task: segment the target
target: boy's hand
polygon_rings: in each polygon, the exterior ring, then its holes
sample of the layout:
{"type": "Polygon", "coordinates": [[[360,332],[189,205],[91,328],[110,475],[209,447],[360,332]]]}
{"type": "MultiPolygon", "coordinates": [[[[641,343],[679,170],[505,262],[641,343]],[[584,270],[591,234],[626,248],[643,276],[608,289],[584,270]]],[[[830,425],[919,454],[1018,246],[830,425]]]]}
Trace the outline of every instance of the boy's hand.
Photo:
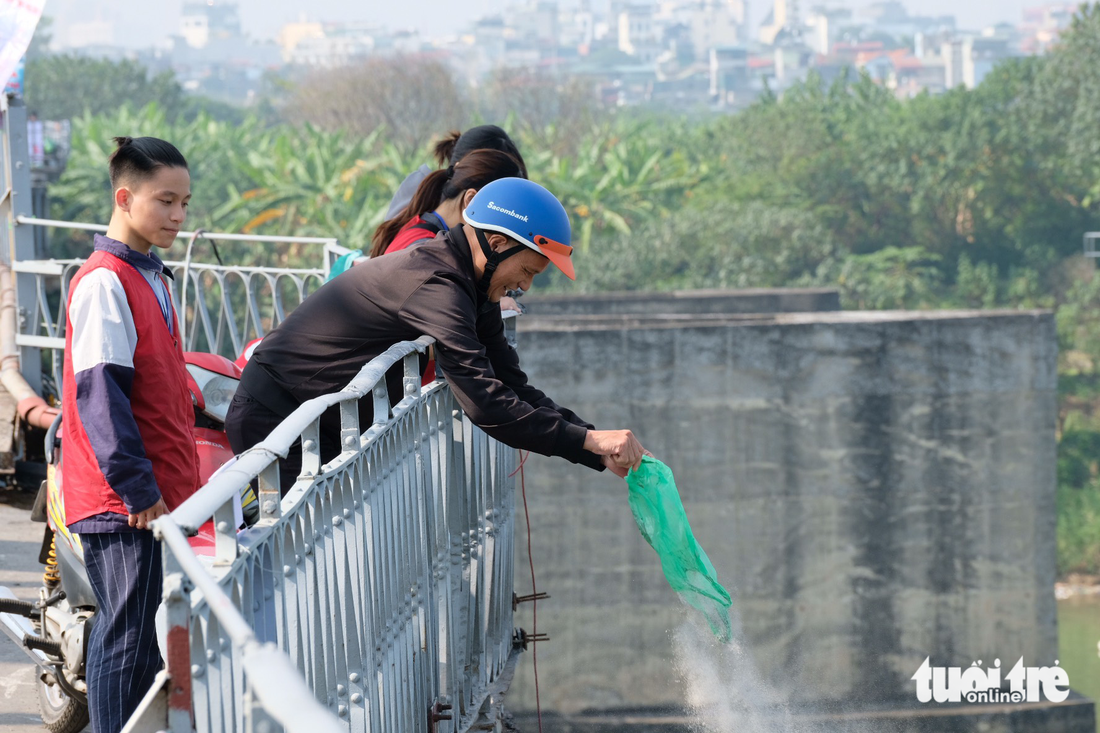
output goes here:
{"type": "Polygon", "coordinates": [[[155,519],[169,513],[162,497],[151,507],[136,514],[130,514],[128,520],[129,526],[138,529],[148,529],[151,522],[155,519]]]}
{"type": "MultiPolygon", "coordinates": [[[[605,457],[604,464],[610,468],[612,464],[621,469],[638,468],[645,450],[630,430],[607,430],[601,431],[589,430],[586,437],[583,447],[589,451],[605,457]],[[613,459],[610,463],[605,458],[613,459]]],[[[625,476],[625,471],[621,474],[615,471],[619,475],[625,476]]]]}

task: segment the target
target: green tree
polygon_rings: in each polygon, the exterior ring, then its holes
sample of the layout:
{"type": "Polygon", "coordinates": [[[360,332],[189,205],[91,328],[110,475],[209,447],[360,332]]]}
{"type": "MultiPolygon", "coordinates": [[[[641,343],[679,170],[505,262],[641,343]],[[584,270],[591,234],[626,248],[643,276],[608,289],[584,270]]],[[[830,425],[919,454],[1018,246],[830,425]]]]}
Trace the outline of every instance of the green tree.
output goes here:
{"type": "Polygon", "coordinates": [[[1070,27],[1061,36],[1057,47],[1044,61],[1038,71],[1034,88],[1022,110],[1028,132],[1037,144],[1043,166],[1059,173],[1055,179],[1060,185],[1055,193],[1080,201],[1079,185],[1085,184],[1089,189],[1089,205],[1100,198],[1100,141],[1096,133],[1096,121],[1100,112],[1100,74],[1096,73],[1100,59],[1100,4],[1090,3],[1081,6],[1070,27]]]}
{"type": "Polygon", "coordinates": [[[941,274],[936,265],[939,258],[917,247],[895,247],[891,246],[872,253],[847,257],[839,266],[835,279],[841,290],[842,303],[848,308],[871,309],[928,308],[934,303],[941,274]]]}
{"type": "Polygon", "coordinates": [[[492,120],[507,120],[506,124],[511,134],[522,136],[527,144],[537,150],[575,156],[579,143],[587,137],[604,116],[598,107],[594,86],[584,79],[522,69],[502,67],[492,72],[481,88],[479,100],[484,118],[492,120]]]}
{"type": "Polygon", "coordinates": [[[156,103],[174,116],[184,109],[184,92],[169,70],[151,77],[145,67],[131,60],[114,61],[67,54],[48,56],[29,61],[26,70],[25,98],[28,108],[35,110],[41,119],[68,119],[87,114],[109,114],[126,102],[138,108],[150,103],[156,103]]]}
{"type": "Polygon", "coordinates": [[[50,46],[52,39],[52,33],[53,21],[51,17],[43,15],[40,18],[25,55],[28,62],[34,61],[43,57],[47,56],[51,53],[50,46]]]}
{"type": "Polygon", "coordinates": [[[388,139],[406,156],[418,152],[442,133],[463,127],[469,118],[468,104],[448,67],[441,61],[419,56],[400,56],[389,58],[372,58],[358,65],[314,71],[301,80],[284,112],[288,120],[299,123],[310,123],[324,130],[366,136],[385,128],[388,139]]]}

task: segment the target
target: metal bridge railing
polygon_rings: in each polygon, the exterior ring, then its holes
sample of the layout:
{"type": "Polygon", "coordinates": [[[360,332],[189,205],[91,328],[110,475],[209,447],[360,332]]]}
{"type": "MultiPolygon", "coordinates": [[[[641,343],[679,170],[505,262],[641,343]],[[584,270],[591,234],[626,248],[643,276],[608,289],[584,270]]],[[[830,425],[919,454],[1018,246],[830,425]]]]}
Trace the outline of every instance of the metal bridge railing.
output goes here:
{"type": "MultiPolygon", "coordinates": [[[[166,668],[125,731],[276,732],[450,733],[493,726],[501,713],[499,695],[509,684],[519,650],[512,627],[515,451],[490,439],[461,413],[444,381],[421,388],[417,354],[432,342],[426,338],[397,345],[367,365],[345,390],[304,403],[261,444],[241,457],[155,527],[165,549],[166,668]],[[340,405],[343,453],[323,467],[319,460],[319,417],[326,408],[340,405]],[[258,525],[237,535],[231,499],[252,479],[259,479],[261,519],[258,525]],[[303,472],[288,495],[280,500],[277,459],[299,440],[304,447],[303,472]],[[216,552],[210,568],[194,555],[185,537],[213,516],[216,552]],[[405,393],[391,411],[383,374],[402,361],[405,393]],[[357,404],[366,394],[373,394],[375,413],[371,426],[359,426],[357,404]]],[[[167,263],[177,277],[171,285],[186,349],[236,356],[251,339],[265,335],[323,281],[327,269],[286,269],[195,264],[188,259],[167,263]]],[[[20,312],[18,344],[37,366],[40,351],[51,352],[55,389],[60,389],[69,284],[82,261],[15,259],[20,312]]],[[[104,230],[97,226],[18,217],[18,224],[104,230]]],[[[198,233],[195,237],[259,242],[303,239],[198,233]]],[[[334,240],[320,240],[327,260],[345,252],[334,240]]],[[[514,342],[514,319],[507,320],[509,340],[514,342]]]]}
{"type": "MultiPolygon", "coordinates": [[[[175,277],[169,281],[169,289],[179,315],[185,350],[203,351],[233,358],[239,355],[250,341],[263,336],[278,325],[305,297],[323,285],[332,253],[345,251],[335,238],[215,233],[199,230],[177,234],[189,241],[184,261],[165,261],[175,277]],[[323,245],[325,269],[306,269],[216,265],[191,262],[191,246],[199,239],[254,243],[290,243],[323,245]]],[[[66,324],[69,283],[83,261],[79,259],[59,260],[16,259],[12,264],[19,294],[20,322],[17,344],[24,349],[36,349],[52,354],[49,371],[56,385],[60,385],[66,324]]],[[[20,227],[51,227],[104,233],[108,227],[101,225],[17,216],[14,222],[20,227]]]]}
{"type": "Polygon", "coordinates": [[[175,511],[153,524],[165,548],[168,618],[167,669],[126,730],[193,730],[200,731],[349,731],[377,733],[450,732],[491,724],[500,707],[495,694],[507,688],[519,650],[512,631],[512,603],[515,451],[487,437],[460,412],[445,382],[421,388],[418,355],[433,342],[426,337],[398,344],[367,365],[343,391],[306,402],[258,446],[246,452],[175,511]],[[238,536],[234,526],[232,500],[249,481],[259,478],[261,521],[238,536]],[[335,404],[340,408],[342,454],[323,467],[319,454],[320,414],[335,404]],[[185,538],[213,516],[217,538],[213,568],[208,571],[193,554],[185,538]],[[278,461],[298,439],[303,447],[303,474],[280,502],[278,461]],[[404,394],[392,411],[383,374],[398,361],[404,365],[404,394]],[[373,395],[374,421],[364,432],[358,421],[358,400],[373,395]]]}
{"type": "MultiPolygon", "coordinates": [[[[321,269],[289,269],[216,265],[165,261],[175,277],[169,280],[169,289],[180,318],[185,350],[215,353],[232,358],[238,356],[249,342],[270,332],[306,297],[324,283],[325,275],[321,269]]],[[[24,281],[21,289],[33,288],[33,299],[28,298],[21,314],[17,346],[38,348],[53,354],[50,371],[56,384],[60,385],[67,318],[66,308],[70,282],[84,260],[34,260],[14,262],[13,271],[33,280],[33,285],[24,281]]]]}

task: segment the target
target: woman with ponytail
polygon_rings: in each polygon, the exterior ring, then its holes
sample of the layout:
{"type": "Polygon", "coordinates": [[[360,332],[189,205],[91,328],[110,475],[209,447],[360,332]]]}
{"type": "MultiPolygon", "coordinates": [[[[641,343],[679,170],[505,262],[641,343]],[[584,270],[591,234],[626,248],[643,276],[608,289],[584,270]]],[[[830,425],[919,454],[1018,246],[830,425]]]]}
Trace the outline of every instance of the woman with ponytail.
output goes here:
{"type": "MultiPolygon", "coordinates": [[[[409,221],[402,216],[413,201],[420,186],[428,177],[441,172],[451,171],[468,155],[476,150],[493,150],[508,154],[518,165],[519,172],[507,175],[526,178],[527,174],[525,163],[515,144],[503,129],[495,125],[482,125],[469,129],[464,134],[454,130],[437,143],[434,149],[434,155],[439,165],[450,167],[433,172],[427,165],[423,165],[404,180],[392,199],[387,212],[386,222],[379,228],[379,232],[395,219],[401,219],[401,224],[390,233],[390,238],[379,254],[384,253],[398,230],[409,221]]],[[[367,259],[362,250],[354,250],[335,261],[330,269],[329,280],[346,271],[351,267],[367,259]]],[[[438,227],[405,243],[433,237],[443,227],[438,227]]],[[[441,201],[437,200],[422,212],[414,212],[414,216],[434,210],[441,201]]],[[[379,236],[377,230],[371,242],[376,242],[379,236]]],[[[377,245],[372,245],[372,253],[378,249],[377,245]]]]}
{"type": "Polygon", "coordinates": [[[454,165],[432,172],[422,181],[410,203],[399,214],[380,225],[374,233],[370,256],[375,257],[403,249],[419,241],[429,239],[461,223],[463,210],[479,189],[495,180],[512,177],[525,178],[525,170],[521,162],[509,153],[491,149],[480,149],[471,152],[454,165]]]}
{"type": "MultiPolygon", "coordinates": [[[[472,151],[482,149],[494,149],[510,154],[518,161],[523,169],[523,177],[526,177],[526,170],[521,156],[515,144],[503,129],[495,125],[482,125],[471,128],[463,133],[452,131],[435,145],[434,154],[439,168],[455,165],[472,151]]],[[[420,184],[432,171],[427,165],[423,165],[405,179],[396,192],[387,210],[386,219],[391,219],[399,215],[411,201],[420,184]]]]}

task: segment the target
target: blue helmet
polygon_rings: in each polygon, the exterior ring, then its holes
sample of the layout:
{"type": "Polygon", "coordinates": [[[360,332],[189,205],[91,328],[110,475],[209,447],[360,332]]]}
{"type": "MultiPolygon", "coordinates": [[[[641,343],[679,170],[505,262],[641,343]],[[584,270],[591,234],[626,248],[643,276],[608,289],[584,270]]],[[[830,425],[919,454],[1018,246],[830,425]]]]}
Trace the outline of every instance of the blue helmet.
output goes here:
{"type": "Polygon", "coordinates": [[[571,230],[568,214],[557,198],[541,185],[522,178],[503,178],[491,182],[480,189],[464,211],[463,216],[466,223],[478,230],[499,232],[544,255],[569,278],[576,280],[571,255],[571,230]]]}

